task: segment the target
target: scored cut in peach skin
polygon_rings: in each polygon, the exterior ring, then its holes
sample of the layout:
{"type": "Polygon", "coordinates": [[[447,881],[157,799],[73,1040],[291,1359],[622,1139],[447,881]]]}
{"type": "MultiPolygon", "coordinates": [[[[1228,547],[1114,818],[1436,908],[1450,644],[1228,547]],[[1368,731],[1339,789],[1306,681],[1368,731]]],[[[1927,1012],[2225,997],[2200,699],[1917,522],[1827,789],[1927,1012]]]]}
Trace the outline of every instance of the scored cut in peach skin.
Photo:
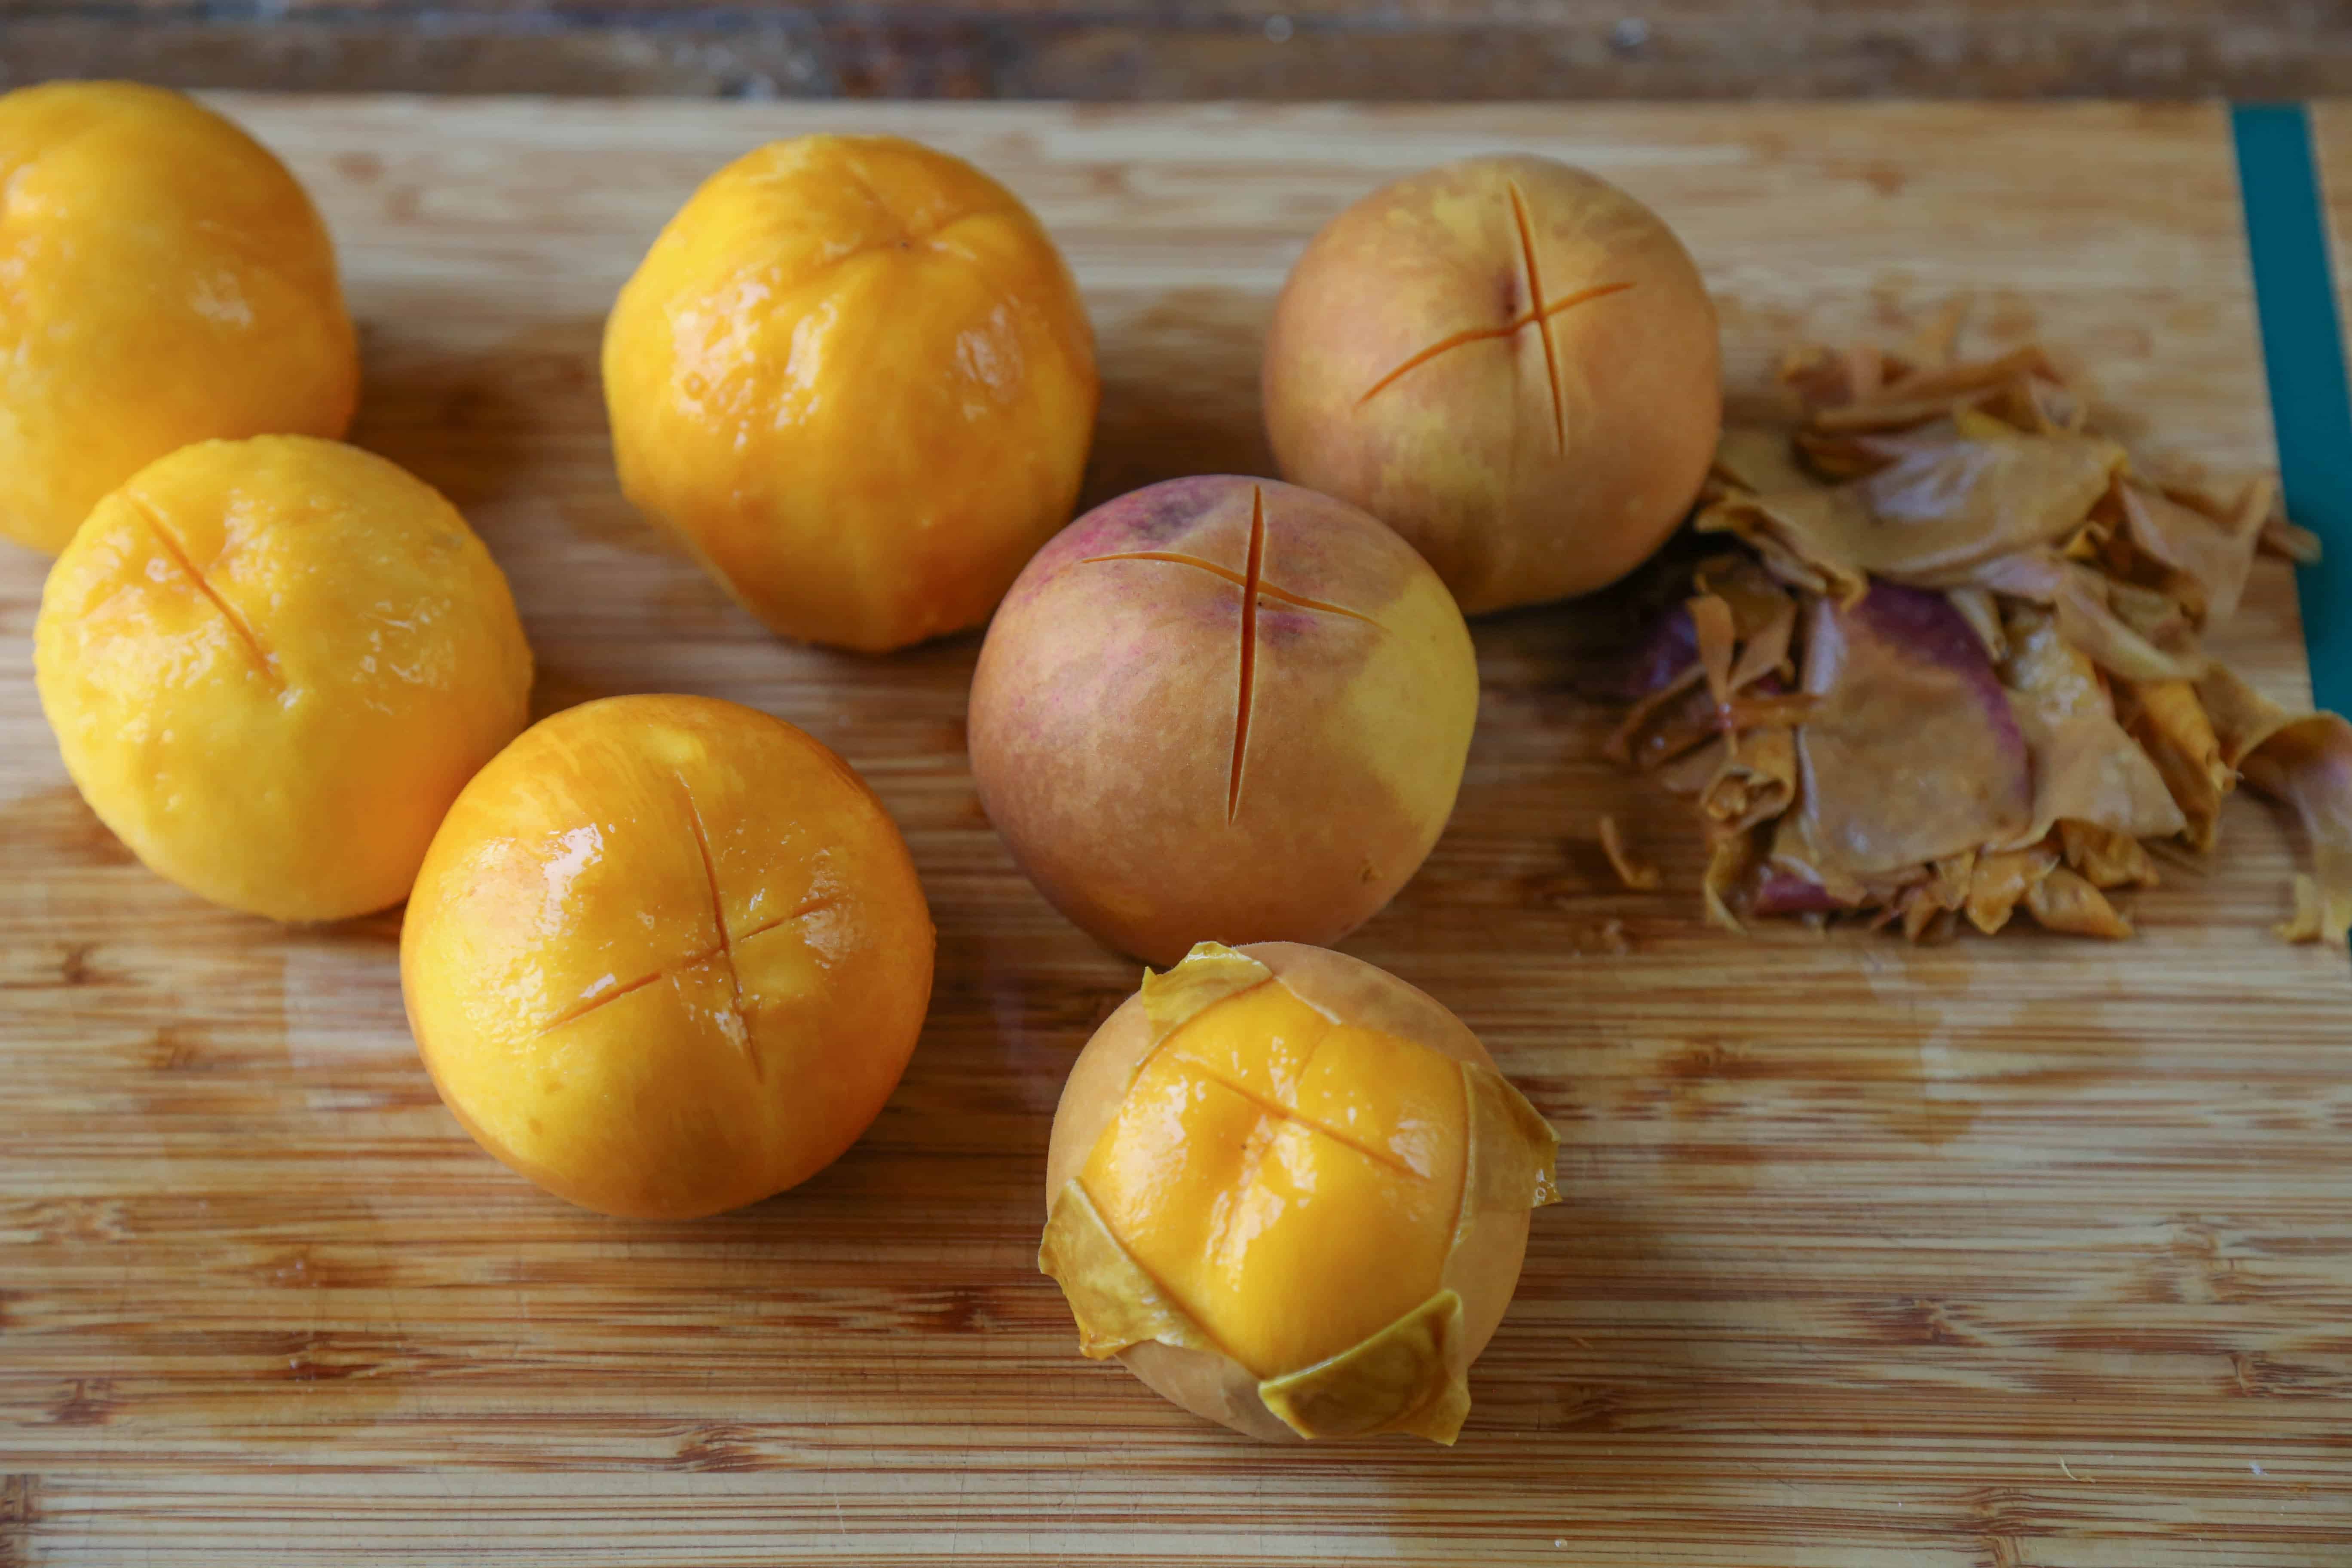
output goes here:
{"type": "Polygon", "coordinates": [[[1168,481],[1106,503],[1066,529],[1024,569],[993,622],[979,659],[969,711],[971,760],[984,808],[1023,868],[1065,915],[1108,944],[1159,963],[1174,963],[1197,941],[1335,941],[1375,913],[1415,871],[1444,827],[1458,786],[1478,700],[1475,655],[1458,610],[1425,563],[1390,531],[1346,504],[1278,482],[1214,476],[1168,481]]]}
{"type": "Polygon", "coordinates": [[[1468,614],[1582,594],[1619,578],[1654,551],[1689,509],[1710,459],[1721,417],[1717,315],[1696,266],[1670,229],[1643,205],[1601,178],[1546,158],[1520,155],[1467,159],[1401,180],[1352,205],[1315,237],[1286,281],[1270,330],[1262,377],[1268,435],[1286,479],[1351,501],[1390,524],[1424,554],[1468,614]]]}

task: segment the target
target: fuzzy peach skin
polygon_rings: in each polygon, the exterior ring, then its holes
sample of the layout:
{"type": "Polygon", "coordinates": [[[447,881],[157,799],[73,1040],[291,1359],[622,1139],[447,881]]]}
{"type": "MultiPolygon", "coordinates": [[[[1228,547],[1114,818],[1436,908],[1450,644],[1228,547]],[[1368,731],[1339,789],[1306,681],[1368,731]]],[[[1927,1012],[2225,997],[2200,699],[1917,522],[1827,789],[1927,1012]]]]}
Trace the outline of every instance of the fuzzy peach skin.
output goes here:
{"type": "Polygon", "coordinates": [[[970,756],[983,807],[1024,870],[1063,914],[1108,945],[1160,964],[1175,963],[1198,940],[1335,942],[1387,904],[1433,846],[1453,807],[1475,719],[1478,689],[1474,650],[1458,610],[1428,566],[1392,532],[1347,504],[1275,481],[1217,475],[1167,481],[1109,501],[1072,524],[1029,563],[996,616],[980,655],[969,710],[970,756]]]}
{"type": "Polygon", "coordinates": [[[1430,561],[1468,614],[1583,594],[1619,578],[1653,552],[1687,512],[1710,462],[1720,422],[1719,337],[1716,312],[1697,269],[1672,230],[1639,202],[1593,174],[1546,158],[1519,155],[1472,158],[1400,180],[1356,202],[1317,235],[1290,273],[1276,305],[1262,371],[1267,431],[1285,479],[1352,501],[1395,528],[1430,561]]]}
{"type": "Polygon", "coordinates": [[[213,902],[287,921],[334,920],[390,906],[404,898],[442,816],[470,776],[524,727],[533,660],[503,574],[458,512],[433,489],[380,457],[311,437],[264,437],[191,445],[145,468],[97,506],[49,572],[34,632],[38,694],[69,773],[94,812],[148,867],[213,902]]]}
{"type": "Polygon", "coordinates": [[[808,136],[761,147],[712,175],[671,221],[618,297],[604,337],[604,384],[623,489],[640,509],[672,530],[751,613],[783,636],[876,653],[981,624],[1032,552],[1069,519],[1086,459],[1098,394],[1091,331],[1074,282],[1048,236],[1013,195],[961,160],[894,137],[808,136]]]}
{"type": "Polygon", "coordinates": [[[624,696],[577,706],[535,724],[474,778],[447,816],[419,873],[404,923],[400,970],[411,1028],[443,1100],[485,1150],[549,1192],[592,1209],[624,1216],[688,1217],[749,1204],[802,1182],[842,1154],[878,1113],[908,1061],[928,1007],[935,942],[928,908],[903,840],[883,806],[846,763],[793,725],[739,704],[692,696],[624,696]]]}
{"type": "Polygon", "coordinates": [[[149,463],[196,440],[279,432],[340,437],[354,413],[360,379],[355,335],[341,295],[331,238],[304,191],[275,157],[227,121],[176,92],[124,82],[54,82],[0,96],[0,537],[54,554],[101,499],[149,463]]]}
{"type": "MultiPolygon", "coordinates": [[[[1320,1060],[1347,1055],[1349,1064],[1317,1086],[1326,1107],[1346,1105],[1359,1140],[1382,1128],[1373,1161],[1266,1108],[1218,1090],[1218,1071],[1191,1070],[1175,1121],[1156,1106],[1129,1106],[1136,1093],[1164,1099],[1142,1069],[1162,1053],[1139,992],[1121,1005],[1093,1035],[1066,1079],[1052,1129],[1045,1179],[1048,1214],[1066,1184],[1079,1178],[1110,1225],[1223,1348],[1141,1342],[1118,1352],[1118,1359],[1157,1393],[1194,1414],[1271,1442],[1301,1440],[1259,1397],[1259,1382],[1347,1348],[1445,1284],[1462,1296],[1465,1366],[1489,1342],[1517,1288],[1531,1220],[1526,1206],[1484,1214],[1449,1253],[1462,1204],[1465,1150],[1458,1074],[1448,1113],[1445,1077],[1430,1078],[1427,1060],[1494,1067],[1481,1040],[1442,1004],[1379,968],[1346,955],[1287,942],[1240,948],[1273,972],[1274,984],[1328,1023],[1319,1044],[1264,1040],[1276,1081],[1286,1053],[1320,1060]],[[1166,1142],[1237,1131],[1227,1101],[1265,1154],[1236,1165],[1217,1151],[1166,1142]]],[[[1249,1074],[1254,1034],[1288,1022],[1244,992],[1169,1039],[1170,1049],[1200,1061],[1226,1060],[1249,1074]]],[[[1552,1162],[1547,1130],[1539,1168],[1548,1187],[1552,1162]]]]}

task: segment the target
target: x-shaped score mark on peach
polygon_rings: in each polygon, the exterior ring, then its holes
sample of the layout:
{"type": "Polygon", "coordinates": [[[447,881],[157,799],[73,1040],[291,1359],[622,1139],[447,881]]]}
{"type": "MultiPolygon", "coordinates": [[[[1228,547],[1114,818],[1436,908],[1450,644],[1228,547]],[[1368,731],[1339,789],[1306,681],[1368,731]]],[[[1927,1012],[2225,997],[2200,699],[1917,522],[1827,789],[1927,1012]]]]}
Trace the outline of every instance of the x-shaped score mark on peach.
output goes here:
{"type": "Polygon", "coordinates": [[[1609,282],[1580,289],[1556,299],[1547,299],[1537,257],[1533,229],[1524,197],[1516,181],[1506,185],[1517,239],[1527,308],[1500,326],[1466,329],[1450,335],[1412,354],[1376,381],[1357,401],[1360,406],[1413,370],[1454,349],[1473,342],[1512,338],[1529,326],[1537,328],[1544,356],[1547,385],[1549,393],[1556,450],[1565,451],[1566,403],[1560,382],[1559,359],[1552,330],[1553,318],[1575,307],[1633,289],[1632,281],[1609,282]]]}
{"type": "Polygon", "coordinates": [[[702,874],[709,889],[715,941],[680,961],[622,984],[607,985],[554,1016],[536,1031],[542,1037],[633,993],[666,980],[672,980],[715,963],[724,967],[730,1000],[724,1030],[743,1054],[755,1079],[764,1079],[764,1068],[751,1026],[751,1015],[736,955],[740,945],[831,909],[837,900],[832,895],[819,894],[788,912],[731,935],[707,827],[690,788],[682,775],[677,779],[702,874]]]}
{"type": "Polygon", "coordinates": [[[1257,615],[1260,601],[1269,600],[1287,607],[1350,618],[1379,628],[1382,624],[1362,612],[1287,590],[1265,579],[1264,565],[1266,530],[1262,487],[1253,486],[1250,531],[1244,567],[1239,572],[1227,565],[1186,552],[1147,551],[1113,552],[1082,558],[1080,564],[1132,562],[1167,563],[1201,570],[1241,588],[1239,670],[1228,797],[1227,821],[1237,816],[1251,719],[1256,664],[1257,615]]]}

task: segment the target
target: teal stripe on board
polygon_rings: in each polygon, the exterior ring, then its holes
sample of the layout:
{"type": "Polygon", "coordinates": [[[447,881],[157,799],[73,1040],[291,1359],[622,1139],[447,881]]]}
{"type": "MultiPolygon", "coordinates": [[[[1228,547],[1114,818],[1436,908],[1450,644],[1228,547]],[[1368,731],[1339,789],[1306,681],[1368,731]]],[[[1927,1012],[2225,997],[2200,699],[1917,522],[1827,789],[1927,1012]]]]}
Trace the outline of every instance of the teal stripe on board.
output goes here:
{"type": "Polygon", "coordinates": [[[2324,561],[2297,574],[2300,605],[2317,703],[2322,708],[2352,712],[2352,406],[2321,187],[2306,111],[2301,105],[2263,105],[2234,107],[2232,125],[2285,509],[2290,519],[2321,535],[2324,561]]]}

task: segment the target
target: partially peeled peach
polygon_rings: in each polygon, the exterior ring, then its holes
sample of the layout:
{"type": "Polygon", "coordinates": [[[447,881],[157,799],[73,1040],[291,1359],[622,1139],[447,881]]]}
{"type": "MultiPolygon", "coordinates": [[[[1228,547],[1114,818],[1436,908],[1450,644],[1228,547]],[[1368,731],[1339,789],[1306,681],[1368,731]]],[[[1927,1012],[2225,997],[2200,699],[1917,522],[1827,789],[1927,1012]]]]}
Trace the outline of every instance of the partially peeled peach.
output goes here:
{"type": "Polygon", "coordinates": [[[1087,1357],[1117,1357],[1155,1391],[1191,1412],[1268,1441],[1297,1441],[1404,1432],[1450,1445],[1469,1408],[1465,1373],[1494,1332],[1517,1285],[1533,1208],[1555,1200],[1556,1135],[1496,1069],[1476,1036],[1435,1000],[1371,965],[1339,953],[1281,942],[1234,950],[1207,942],[1166,973],[1152,974],[1090,1039],[1065,1086],[1050,1142],[1041,1268],[1062,1286],[1087,1357]]]}

